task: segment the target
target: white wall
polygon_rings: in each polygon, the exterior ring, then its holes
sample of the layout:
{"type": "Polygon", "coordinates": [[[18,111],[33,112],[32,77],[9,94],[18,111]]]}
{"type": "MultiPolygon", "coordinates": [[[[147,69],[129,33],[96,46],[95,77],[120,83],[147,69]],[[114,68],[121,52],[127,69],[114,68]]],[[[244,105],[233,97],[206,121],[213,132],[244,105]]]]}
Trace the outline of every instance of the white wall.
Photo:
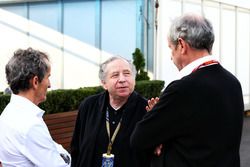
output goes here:
{"type": "MultiPolygon", "coordinates": [[[[156,60],[155,64],[156,70],[156,79],[166,80],[166,86],[177,77],[178,71],[171,61],[167,41],[167,34],[168,28],[172,19],[186,12],[192,12],[203,13],[213,24],[215,32],[215,42],[213,50],[213,54],[219,58],[223,66],[233,73],[240,81],[242,85],[244,97],[244,101],[247,109],[250,109],[250,30],[250,1],[244,0],[238,1],[228,0],[230,1],[222,0],[220,4],[218,0],[159,0],[160,4],[158,22],[158,31],[156,35],[156,60]]],[[[1,56],[0,65],[0,91],[3,91],[7,86],[4,69],[5,65],[16,48],[26,48],[30,46],[45,52],[49,53],[52,63],[52,74],[51,79],[52,85],[52,89],[65,88],[78,88],[84,86],[92,86],[99,85],[98,72],[98,64],[102,62],[112,55],[96,48],[91,45],[71,37],[64,35],[53,29],[31,21],[5,10],[0,9],[0,52],[1,56]]]]}
{"type": "Polygon", "coordinates": [[[224,1],[220,3],[216,0],[160,0],[159,25],[159,30],[157,36],[157,60],[156,64],[157,70],[157,79],[165,80],[166,84],[167,85],[177,77],[178,72],[176,68],[170,60],[170,52],[168,48],[167,39],[168,28],[172,19],[184,13],[189,12],[203,13],[212,23],[215,31],[215,41],[213,49],[213,54],[219,58],[222,65],[237,77],[240,81],[242,86],[244,98],[245,106],[246,109],[250,109],[250,38],[250,1],[224,1]]]}
{"type": "Polygon", "coordinates": [[[100,85],[98,75],[99,64],[112,55],[106,52],[101,51],[90,45],[62,34],[52,29],[31,21],[12,13],[8,12],[5,10],[0,9],[0,44],[1,48],[0,52],[1,56],[0,67],[0,91],[2,91],[8,86],[5,77],[5,66],[12,55],[17,48],[21,48],[25,49],[29,46],[44,52],[48,54],[52,63],[51,81],[52,89],[58,89],[60,88],[71,89],[83,87],[100,85]]]}
{"type": "Polygon", "coordinates": [[[19,48],[25,49],[29,46],[48,53],[52,62],[52,76],[51,74],[52,89],[71,89],[82,87],[100,85],[98,75],[98,65],[112,55],[119,55],[132,60],[132,54],[136,48],[141,46],[143,41],[139,30],[142,29],[142,22],[144,21],[141,17],[139,9],[144,7],[140,1],[135,0],[117,1],[77,1],[65,0],[63,1],[57,1],[33,3],[13,3],[9,4],[5,2],[4,6],[0,1],[0,60],[0,92],[4,90],[7,86],[4,70],[5,65],[15,50],[19,48]]]}

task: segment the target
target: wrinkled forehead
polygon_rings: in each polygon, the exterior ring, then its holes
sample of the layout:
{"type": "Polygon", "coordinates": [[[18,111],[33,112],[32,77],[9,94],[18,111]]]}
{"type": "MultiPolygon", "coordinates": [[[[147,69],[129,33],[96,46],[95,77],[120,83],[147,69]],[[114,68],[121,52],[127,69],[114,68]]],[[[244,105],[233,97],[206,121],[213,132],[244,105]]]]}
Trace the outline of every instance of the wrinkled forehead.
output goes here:
{"type": "Polygon", "coordinates": [[[108,64],[107,65],[106,72],[108,73],[119,72],[128,71],[132,71],[132,70],[129,63],[125,60],[121,59],[117,59],[113,61],[108,64]]]}

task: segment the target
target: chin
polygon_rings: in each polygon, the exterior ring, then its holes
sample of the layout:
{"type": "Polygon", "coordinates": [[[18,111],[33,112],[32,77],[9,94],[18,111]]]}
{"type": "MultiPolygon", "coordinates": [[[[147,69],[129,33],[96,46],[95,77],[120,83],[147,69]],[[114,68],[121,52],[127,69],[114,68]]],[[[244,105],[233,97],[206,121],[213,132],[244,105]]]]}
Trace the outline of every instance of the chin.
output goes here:
{"type": "Polygon", "coordinates": [[[39,104],[45,101],[46,101],[46,96],[40,100],[39,104]]]}
{"type": "Polygon", "coordinates": [[[125,92],[127,93],[120,93],[119,96],[122,97],[129,97],[131,93],[129,92],[125,92]]]}

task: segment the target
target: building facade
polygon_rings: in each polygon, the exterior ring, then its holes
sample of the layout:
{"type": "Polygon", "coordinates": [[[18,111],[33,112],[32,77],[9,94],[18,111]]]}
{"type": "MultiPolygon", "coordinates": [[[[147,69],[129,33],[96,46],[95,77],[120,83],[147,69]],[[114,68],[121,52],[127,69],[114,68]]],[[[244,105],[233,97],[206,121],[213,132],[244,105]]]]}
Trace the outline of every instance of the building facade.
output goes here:
{"type": "Polygon", "coordinates": [[[213,50],[213,54],[218,57],[222,65],[236,76],[240,81],[242,85],[245,105],[245,109],[250,109],[250,2],[246,0],[237,1],[229,0],[29,0],[25,1],[3,0],[0,3],[0,65],[0,91],[4,90],[7,86],[4,70],[5,65],[10,57],[16,49],[23,48],[32,47],[48,53],[52,62],[52,74],[51,79],[52,85],[52,89],[65,89],[99,85],[98,72],[98,65],[112,55],[119,55],[132,60],[132,54],[137,47],[142,50],[146,60],[146,69],[149,73],[152,79],[156,79],[165,80],[166,85],[176,78],[178,71],[174,66],[170,59],[170,54],[167,44],[167,30],[173,18],[187,12],[196,12],[204,15],[212,22],[215,32],[215,42],[213,50]]]}

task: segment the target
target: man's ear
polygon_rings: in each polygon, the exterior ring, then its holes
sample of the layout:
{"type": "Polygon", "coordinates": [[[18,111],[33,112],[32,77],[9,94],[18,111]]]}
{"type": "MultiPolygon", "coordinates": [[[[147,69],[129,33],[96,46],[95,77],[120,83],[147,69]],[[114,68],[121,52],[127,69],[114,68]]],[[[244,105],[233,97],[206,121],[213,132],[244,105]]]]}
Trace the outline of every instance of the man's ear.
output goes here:
{"type": "Polygon", "coordinates": [[[37,89],[39,82],[39,80],[37,76],[34,76],[34,77],[30,79],[30,83],[32,88],[37,89]]]}
{"type": "Polygon", "coordinates": [[[187,49],[189,46],[187,42],[181,38],[178,38],[178,42],[181,48],[181,53],[184,54],[186,53],[187,49]]]}
{"type": "Polygon", "coordinates": [[[102,87],[106,90],[107,90],[106,82],[103,80],[101,80],[102,87]]]}

